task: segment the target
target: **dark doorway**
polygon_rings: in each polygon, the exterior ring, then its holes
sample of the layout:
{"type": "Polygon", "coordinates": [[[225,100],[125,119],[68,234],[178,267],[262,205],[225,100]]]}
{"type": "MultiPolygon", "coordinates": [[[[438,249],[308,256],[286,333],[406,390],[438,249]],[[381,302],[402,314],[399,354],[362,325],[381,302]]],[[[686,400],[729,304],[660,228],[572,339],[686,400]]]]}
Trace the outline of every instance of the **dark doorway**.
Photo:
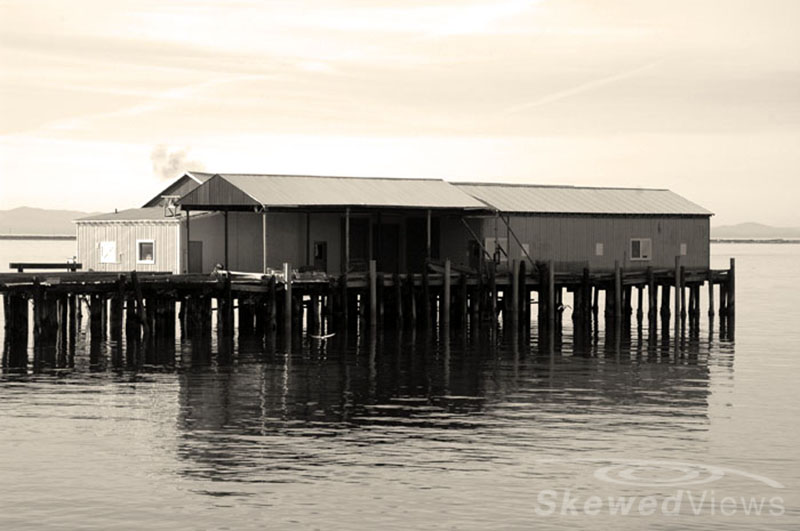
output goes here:
{"type": "MultiPolygon", "coordinates": [[[[409,272],[422,272],[425,266],[427,241],[427,219],[424,217],[409,218],[406,223],[406,245],[407,267],[409,272]]],[[[439,259],[439,218],[431,218],[431,259],[439,259]]]]}
{"type": "Polygon", "coordinates": [[[471,239],[468,244],[469,246],[468,250],[469,254],[469,267],[474,270],[478,271],[482,271],[483,259],[483,251],[478,241],[471,239]]]}
{"type": "Polygon", "coordinates": [[[203,241],[189,241],[188,244],[189,265],[188,269],[188,273],[203,273],[203,241]]]}
{"type": "Polygon", "coordinates": [[[314,253],[313,258],[313,262],[314,270],[318,271],[327,272],[327,241],[315,241],[313,249],[314,253]]]}
{"type": "Polygon", "coordinates": [[[400,252],[400,237],[399,224],[381,224],[373,229],[373,247],[377,261],[377,268],[379,271],[391,273],[399,272],[400,252]]]}
{"type": "Polygon", "coordinates": [[[350,264],[345,264],[345,248],[346,242],[344,233],[346,224],[344,219],[342,219],[341,229],[342,237],[342,260],[343,270],[364,271],[368,268],[369,254],[369,219],[361,217],[357,218],[350,217],[350,264]]]}

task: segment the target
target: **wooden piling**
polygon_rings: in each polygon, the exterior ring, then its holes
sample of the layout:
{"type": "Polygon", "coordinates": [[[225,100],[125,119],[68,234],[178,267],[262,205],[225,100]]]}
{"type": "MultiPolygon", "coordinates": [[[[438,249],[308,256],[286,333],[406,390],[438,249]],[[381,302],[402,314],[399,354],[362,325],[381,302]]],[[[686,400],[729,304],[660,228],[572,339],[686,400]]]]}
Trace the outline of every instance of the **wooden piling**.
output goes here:
{"type": "Polygon", "coordinates": [[[519,262],[515,259],[511,261],[511,295],[510,308],[507,300],[506,305],[506,311],[509,311],[511,315],[511,321],[514,325],[514,329],[518,326],[518,322],[520,293],[519,262]]]}
{"type": "Polygon", "coordinates": [[[633,310],[632,305],[632,292],[633,286],[628,285],[623,287],[622,291],[623,297],[622,296],[623,316],[621,322],[623,324],[626,334],[629,334],[631,326],[633,310]]]}
{"type": "Polygon", "coordinates": [[[615,323],[620,321],[622,316],[622,273],[619,261],[615,261],[614,270],[614,319],[615,323]]]}
{"type": "Polygon", "coordinates": [[[112,295],[110,302],[110,309],[109,314],[110,320],[109,324],[110,334],[110,340],[118,342],[122,339],[123,311],[125,286],[124,276],[120,275],[117,281],[117,286],[116,293],[112,295]]]}
{"type": "Polygon", "coordinates": [[[564,308],[563,301],[563,294],[564,288],[560,286],[555,286],[554,309],[555,322],[554,323],[554,331],[560,338],[562,330],[562,320],[564,308]]]}
{"type": "Polygon", "coordinates": [[[407,280],[407,293],[408,301],[407,305],[408,309],[408,323],[413,328],[417,326],[417,309],[415,289],[414,283],[415,283],[413,275],[409,273],[407,280]]]}
{"type": "Polygon", "coordinates": [[[583,271],[580,289],[575,293],[580,293],[580,309],[578,313],[580,317],[580,332],[586,336],[587,340],[591,333],[591,299],[592,295],[591,276],[590,270],[587,266],[583,271]]]}
{"type": "Polygon", "coordinates": [[[25,368],[28,363],[28,355],[27,351],[29,326],[28,305],[28,300],[24,294],[19,293],[7,292],[4,297],[4,321],[5,327],[4,334],[5,340],[2,366],[8,368],[25,368]]]}
{"type": "Polygon", "coordinates": [[[489,269],[489,281],[488,292],[490,299],[489,307],[491,312],[490,321],[492,327],[497,326],[497,318],[498,314],[497,309],[497,297],[498,293],[496,279],[496,264],[491,261],[489,269]]]}
{"type": "Polygon", "coordinates": [[[395,312],[395,325],[397,330],[401,330],[404,325],[403,296],[403,290],[402,279],[399,273],[393,273],[394,292],[395,312]]]}
{"type": "Polygon", "coordinates": [[[424,322],[424,327],[429,327],[431,324],[432,313],[431,315],[431,306],[430,283],[428,267],[427,266],[427,261],[422,273],[422,298],[424,322]]]}
{"type": "Polygon", "coordinates": [[[312,290],[309,294],[308,306],[306,319],[307,327],[307,333],[312,334],[317,334],[320,320],[319,310],[320,298],[316,290],[312,290]]]}
{"type": "Polygon", "coordinates": [[[346,272],[340,276],[339,281],[340,300],[341,310],[341,322],[342,330],[348,329],[349,325],[349,311],[348,276],[346,272]]]}
{"type": "Polygon", "coordinates": [[[462,271],[459,275],[459,291],[460,313],[459,325],[463,327],[467,326],[468,314],[468,292],[467,275],[462,271]]]}
{"type": "Polygon", "coordinates": [[[680,269],[680,292],[681,298],[680,302],[681,306],[681,330],[685,329],[687,316],[687,296],[686,292],[685,267],[681,266],[680,269]]]}
{"type": "Polygon", "coordinates": [[[662,330],[663,334],[669,336],[671,313],[670,307],[671,301],[671,287],[669,283],[664,282],[661,286],[661,311],[660,309],[662,330]]]}
{"type": "Polygon", "coordinates": [[[731,257],[730,260],[730,268],[728,273],[727,288],[727,321],[729,339],[732,339],[735,326],[735,258],[731,257]]]}
{"type": "Polygon", "coordinates": [[[481,323],[484,319],[484,314],[486,310],[486,305],[484,300],[485,296],[485,278],[483,272],[479,270],[477,277],[477,284],[473,291],[473,324],[476,322],[481,323]]]}
{"type": "Polygon", "coordinates": [[[102,321],[103,307],[106,301],[103,295],[98,293],[96,293],[91,295],[90,312],[90,326],[91,342],[98,342],[102,340],[102,321]]]}
{"type": "Polygon", "coordinates": [[[555,328],[555,278],[554,263],[552,260],[547,262],[547,286],[546,290],[547,296],[547,321],[548,333],[552,334],[555,328]]]}
{"type": "Polygon", "coordinates": [[[450,325],[451,297],[451,263],[449,259],[445,260],[443,284],[443,295],[441,309],[441,322],[445,325],[450,325]]]}
{"type": "Polygon", "coordinates": [[[374,327],[377,326],[377,271],[376,260],[369,260],[369,324],[374,327]]]}
{"type": "Polygon", "coordinates": [[[290,263],[284,263],[283,265],[285,293],[284,298],[284,330],[286,338],[291,338],[292,322],[292,308],[293,304],[292,297],[292,271],[290,263]]]}
{"type": "Polygon", "coordinates": [[[67,302],[68,308],[68,330],[70,346],[70,349],[73,349],[76,343],[78,326],[76,310],[76,300],[77,296],[73,293],[69,293],[67,302]]]}
{"type": "Polygon", "coordinates": [[[678,337],[680,330],[681,293],[682,295],[681,282],[681,255],[675,255],[674,286],[675,293],[674,298],[674,324],[675,336],[678,337]]]}
{"type": "Polygon", "coordinates": [[[130,275],[132,284],[136,298],[137,318],[142,328],[144,336],[146,339],[150,337],[151,328],[147,316],[147,311],[145,307],[141,287],[138,280],[138,276],[136,271],[132,271],[130,275]]]}
{"type": "Polygon", "coordinates": [[[658,298],[654,275],[652,267],[648,267],[646,275],[647,280],[648,302],[648,327],[653,330],[656,326],[657,304],[657,298],[658,298]]]}
{"type": "Polygon", "coordinates": [[[530,296],[528,291],[526,269],[526,260],[520,260],[518,271],[519,287],[518,301],[519,305],[517,312],[519,317],[520,325],[526,329],[530,324],[530,307],[530,296]]]}
{"type": "Polygon", "coordinates": [[[708,315],[710,320],[713,320],[715,314],[715,310],[714,306],[715,302],[714,285],[713,276],[710,270],[707,277],[708,291],[708,315]]]}
{"type": "Polygon", "coordinates": [[[643,328],[643,320],[644,314],[643,309],[644,295],[643,297],[644,290],[644,286],[637,286],[637,309],[636,313],[637,325],[638,330],[643,328]]]}

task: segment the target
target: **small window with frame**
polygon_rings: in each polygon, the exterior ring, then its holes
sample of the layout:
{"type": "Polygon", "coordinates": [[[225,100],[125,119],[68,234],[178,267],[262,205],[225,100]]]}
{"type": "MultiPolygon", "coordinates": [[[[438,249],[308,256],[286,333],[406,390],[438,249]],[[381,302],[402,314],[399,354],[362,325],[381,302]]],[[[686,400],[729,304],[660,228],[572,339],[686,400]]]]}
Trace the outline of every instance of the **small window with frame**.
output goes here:
{"type": "Polygon", "coordinates": [[[650,238],[635,238],[630,240],[630,259],[633,261],[649,261],[652,257],[652,243],[650,238]]]}
{"type": "Polygon", "coordinates": [[[137,264],[155,264],[155,244],[154,240],[137,240],[136,245],[137,264]]]}
{"type": "Polygon", "coordinates": [[[99,245],[100,253],[100,263],[106,263],[110,264],[117,263],[116,241],[101,241],[99,245]]]}

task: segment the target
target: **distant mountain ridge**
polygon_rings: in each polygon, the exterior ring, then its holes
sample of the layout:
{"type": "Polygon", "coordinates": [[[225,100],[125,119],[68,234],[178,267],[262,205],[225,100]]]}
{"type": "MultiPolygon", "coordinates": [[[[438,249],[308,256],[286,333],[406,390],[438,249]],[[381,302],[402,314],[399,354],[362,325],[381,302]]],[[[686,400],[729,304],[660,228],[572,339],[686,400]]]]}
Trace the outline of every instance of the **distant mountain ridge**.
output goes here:
{"type": "Polygon", "coordinates": [[[744,223],[717,227],[711,227],[711,238],[750,238],[754,239],[769,238],[800,238],[800,227],[776,227],[753,222],[748,222],[744,223]]]}
{"type": "Polygon", "coordinates": [[[71,221],[93,214],[89,212],[66,210],[53,210],[29,207],[21,207],[8,210],[0,210],[0,234],[60,235],[75,235],[75,226],[71,221]]]}

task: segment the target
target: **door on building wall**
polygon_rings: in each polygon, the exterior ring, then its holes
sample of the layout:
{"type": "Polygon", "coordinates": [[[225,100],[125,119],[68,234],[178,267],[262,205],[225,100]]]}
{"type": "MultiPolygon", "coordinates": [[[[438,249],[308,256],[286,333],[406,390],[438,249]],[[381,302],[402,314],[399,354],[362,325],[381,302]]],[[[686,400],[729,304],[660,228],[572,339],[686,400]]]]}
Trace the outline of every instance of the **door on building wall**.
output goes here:
{"type": "Polygon", "coordinates": [[[203,273],[203,241],[188,241],[189,267],[188,273],[203,273]]]}

